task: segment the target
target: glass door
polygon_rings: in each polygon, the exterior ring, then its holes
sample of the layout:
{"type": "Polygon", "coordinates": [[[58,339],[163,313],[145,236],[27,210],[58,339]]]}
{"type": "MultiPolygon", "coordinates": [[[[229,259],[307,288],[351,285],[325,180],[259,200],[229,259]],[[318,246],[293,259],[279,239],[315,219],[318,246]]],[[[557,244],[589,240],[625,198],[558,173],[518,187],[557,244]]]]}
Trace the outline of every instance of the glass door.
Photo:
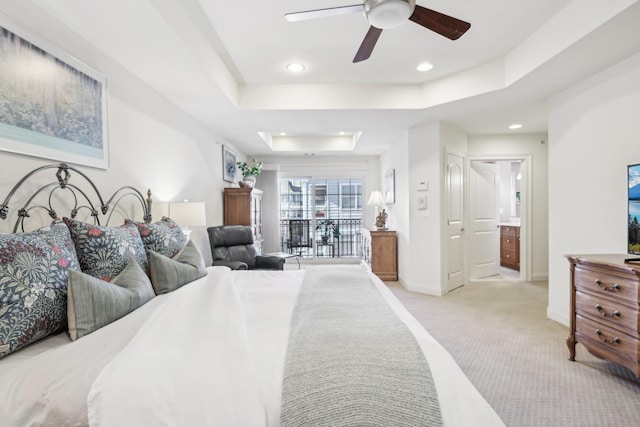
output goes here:
{"type": "Polygon", "coordinates": [[[363,210],[363,179],[350,177],[340,178],[291,177],[279,180],[281,243],[283,252],[295,253],[302,257],[317,258],[333,258],[358,257],[362,256],[361,233],[363,210]]]}

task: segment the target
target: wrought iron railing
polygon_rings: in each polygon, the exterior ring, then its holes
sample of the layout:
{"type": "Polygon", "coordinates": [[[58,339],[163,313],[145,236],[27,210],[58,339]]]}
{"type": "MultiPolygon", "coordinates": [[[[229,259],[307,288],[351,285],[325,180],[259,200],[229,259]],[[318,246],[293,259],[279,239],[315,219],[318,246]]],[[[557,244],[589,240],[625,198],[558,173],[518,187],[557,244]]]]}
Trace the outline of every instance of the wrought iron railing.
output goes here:
{"type": "Polygon", "coordinates": [[[280,222],[281,252],[295,253],[304,258],[310,258],[314,257],[325,258],[331,258],[362,257],[362,220],[359,218],[355,219],[336,219],[332,220],[335,224],[340,232],[338,238],[330,233],[325,241],[322,229],[316,230],[310,219],[307,232],[310,237],[310,245],[300,244],[299,236],[291,236],[290,231],[290,220],[284,218],[280,222]]]}

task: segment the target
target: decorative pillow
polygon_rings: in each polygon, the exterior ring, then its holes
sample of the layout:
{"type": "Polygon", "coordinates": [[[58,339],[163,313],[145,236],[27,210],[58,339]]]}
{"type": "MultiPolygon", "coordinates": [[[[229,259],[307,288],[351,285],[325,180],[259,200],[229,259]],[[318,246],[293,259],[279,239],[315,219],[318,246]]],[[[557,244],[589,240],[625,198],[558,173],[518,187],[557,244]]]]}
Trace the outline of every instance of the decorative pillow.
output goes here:
{"type": "Polygon", "coordinates": [[[69,230],[61,220],[56,219],[50,226],[30,233],[10,234],[0,234],[0,358],[63,328],[66,324],[67,298],[67,279],[69,270],[79,270],[79,264],[69,230]]]}
{"type": "Polygon", "coordinates": [[[132,223],[136,225],[138,229],[146,251],[153,251],[170,258],[175,256],[178,252],[184,248],[187,243],[187,238],[178,224],[168,217],[163,217],[160,221],[153,223],[136,222],[128,219],[124,223],[132,223]]]}
{"type": "Polygon", "coordinates": [[[123,271],[132,256],[137,261],[145,272],[148,267],[148,261],[138,229],[135,224],[127,223],[119,227],[98,226],[67,218],[62,218],[69,228],[74,243],[82,271],[105,281],[109,281],[123,271]]]}
{"type": "Polygon", "coordinates": [[[206,275],[206,268],[202,255],[195,245],[190,240],[182,251],[172,259],[160,254],[150,251],[150,255],[149,259],[151,280],[154,290],[157,295],[173,291],[188,283],[206,275]]]}
{"type": "Polygon", "coordinates": [[[80,338],[120,318],[133,311],[155,297],[154,291],[147,275],[135,261],[131,260],[122,272],[109,283],[84,273],[74,271],[70,271],[68,286],[68,323],[69,331],[72,341],[80,338]]]}

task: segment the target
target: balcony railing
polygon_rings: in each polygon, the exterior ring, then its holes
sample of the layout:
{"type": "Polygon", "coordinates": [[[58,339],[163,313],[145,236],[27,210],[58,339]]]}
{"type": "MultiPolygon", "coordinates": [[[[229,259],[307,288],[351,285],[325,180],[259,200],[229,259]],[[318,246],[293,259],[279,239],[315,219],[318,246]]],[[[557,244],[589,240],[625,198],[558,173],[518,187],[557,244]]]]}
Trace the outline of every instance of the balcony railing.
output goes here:
{"type": "Polygon", "coordinates": [[[358,257],[362,257],[362,221],[359,217],[358,219],[334,219],[332,220],[337,226],[340,232],[339,238],[330,234],[326,240],[323,239],[323,229],[316,230],[311,220],[307,221],[305,226],[308,227],[305,234],[294,236],[290,232],[299,233],[298,227],[291,227],[291,220],[287,219],[280,220],[281,252],[295,253],[304,258],[310,258],[314,257],[323,258],[335,258],[358,257]]]}

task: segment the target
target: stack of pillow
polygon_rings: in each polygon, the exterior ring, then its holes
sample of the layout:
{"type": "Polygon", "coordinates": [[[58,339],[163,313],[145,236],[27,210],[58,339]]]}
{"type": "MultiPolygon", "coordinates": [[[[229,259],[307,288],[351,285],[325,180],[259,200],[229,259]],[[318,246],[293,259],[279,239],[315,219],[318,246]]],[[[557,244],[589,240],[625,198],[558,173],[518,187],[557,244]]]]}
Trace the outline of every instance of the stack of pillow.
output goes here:
{"type": "Polygon", "coordinates": [[[129,313],[147,302],[155,296],[172,291],[206,274],[203,256],[173,220],[166,218],[151,224],[128,220],[120,227],[98,226],[67,218],[54,220],[50,226],[28,233],[0,235],[0,358],[44,337],[67,327],[73,341],[129,313]]]}

